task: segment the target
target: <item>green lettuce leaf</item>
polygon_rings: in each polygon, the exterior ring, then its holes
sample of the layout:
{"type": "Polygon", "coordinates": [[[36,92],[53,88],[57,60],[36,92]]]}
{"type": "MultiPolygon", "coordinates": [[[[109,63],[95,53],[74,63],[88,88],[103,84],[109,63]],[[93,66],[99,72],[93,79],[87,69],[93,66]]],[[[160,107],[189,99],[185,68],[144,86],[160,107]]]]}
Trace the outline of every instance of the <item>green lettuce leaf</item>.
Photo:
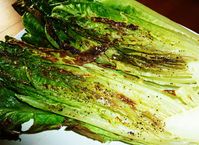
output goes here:
{"type": "MultiPolygon", "coordinates": [[[[64,52],[67,52],[63,50],[56,51],[52,49],[37,48],[20,41],[9,39],[7,39],[8,44],[4,43],[1,43],[0,52],[2,54],[0,60],[0,78],[7,88],[17,92],[16,96],[19,100],[28,104],[33,107],[73,119],[94,127],[94,130],[91,126],[89,129],[98,133],[99,130],[105,132],[108,139],[117,140],[129,143],[130,144],[160,144],[158,143],[168,144],[177,141],[189,141],[170,133],[165,130],[165,119],[174,115],[190,109],[198,105],[198,95],[197,97],[198,88],[190,85],[186,89],[187,96],[173,95],[168,91],[164,91],[159,88],[155,87],[143,79],[133,76],[121,71],[99,67],[93,64],[86,64],[83,66],[74,65],[61,61],[64,52]],[[61,59],[57,60],[56,56],[61,59]],[[183,101],[182,99],[187,99],[183,101]]],[[[181,88],[175,90],[177,94],[181,88]]]]}
{"type": "Polygon", "coordinates": [[[18,139],[20,134],[23,133],[35,133],[40,132],[46,130],[57,129],[61,127],[64,122],[64,117],[60,116],[33,108],[28,105],[21,102],[15,97],[15,93],[12,91],[8,89],[3,86],[2,82],[0,82],[0,139],[14,139],[14,140],[18,139]],[[30,119],[34,119],[34,123],[28,131],[22,131],[22,124],[30,120],[30,119]]]}

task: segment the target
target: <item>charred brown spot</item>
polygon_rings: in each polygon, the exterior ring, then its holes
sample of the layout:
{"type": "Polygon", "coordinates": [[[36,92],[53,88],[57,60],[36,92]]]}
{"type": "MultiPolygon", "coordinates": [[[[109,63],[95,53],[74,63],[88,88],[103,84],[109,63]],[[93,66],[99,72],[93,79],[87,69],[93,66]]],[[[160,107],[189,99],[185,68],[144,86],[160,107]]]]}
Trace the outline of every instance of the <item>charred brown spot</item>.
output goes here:
{"type": "Polygon", "coordinates": [[[94,86],[96,91],[103,91],[102,85],[100,83],[96,83],[94,86]]]}
{"type": "Polygon", "coordinates": [[[13,4],[12,5],[13,7],[18,13],[19,14],[22,16],[25,12],[29,12],[33,15],[34,15],[35,18],[41,22],[44,22],[44,16],[42,12],[38,9],[34,6],[36,5],[30,6],[32,5],[29,1],[23,0],[18,0],[13,4]]]}
{"type": "Polygon", "coordinates": [[[190,96],[187,97],[192,101],[193,101],[192,97],[190,96]]]}
{"type": "Polygon", "coordinates": [[[61,43],[56,33],[56,32],[55,28],[53,24],[53,20],[52,19],[48,19],[46,22],[46,28],[47,32],[50,36],[52,38],[59,44],[61,44],[61,43]]]}
{"type": "Polygon", "coordinates": [[[117,116],[115,119],[116,120],[119,122],[122,122],[122,119],[117,116]]]}
{"type": "Polygon", "coordinates": [[[26,5],[25,5],[24,1],[21,0],[17,0],[16,2],[12,4],[12,6],[15,10],[15,12],[16,10],[18,14],[22,16],[25,12],[26,9],[25,8],[26,5]]]}
{"type": "Polygon", "coordinates": [[[62,43],[60,47],[65,50],[67,50],[71,52],[73,54],[79,54],[80,52],[81,51],[76,48],[70,45],[66,42],[64,43],[62,43]]]}
{"type": "Polygon", "coordinates": [[[132,30],[137,30],[138,28],[138,26],[132,24],[128,24],[124,22],[117,22],[113,20],[111,20],[107,18],[96,17],[92,17],[91,20],[95,22],[99,22],[102,23],[110,25],[109,26],[118,30],[121,30],[121,28],[124,28],[132,30]]]}
{"type": "Polygon", "coordinates": [[[44,23],[44,16],[41,11],[40,11],[34,7],[26,7],[26,10],[32,14],[37,20],[43,23],[44,23]]]}
{"type": "Polygon", "coordinates": [[[71,125],[66,128],[66,130],[71,130],[77,133],[93,139],[96,140],[97,140],[101,142],[105,142],[104,141],[103,137],[102,137],[94,132],[93,132],[89,129],[85,127],[78,124],[74,124],[76,125],[71,125]]]}
{"type": "Polygon", "coordinates": [[[45,89],[49,89],[49,85],[47,84],[43,84],[43,86],[45,89]]]}
{"type": "Polygon", "coordinates": [[[73,54],[79,54],[80,52],[81,51],[76,48],[70,45],[70,41],[74,40],[74,38],[67,36],[69,37],[67,41],[66,39],[64,42],[60,40],[57,34],[56,33],[56,29],[54,23],[55,20],[60,22],[61,24],[60,20],[58,20],[54,18],[49,18],[46,23],[46,28],[49,35],[54,39],[61,49],[67,50],[71,52],[73,54]]]}
{"type": "Polygon", "coordinates": [[[48,48],[48,49],[40,47],[41,48],[37,48],[43,53],[44,53],[43,59],[49,60],[49,61],[53,62],[57,62],[59,59],[55,56],[57,56],[57,53],[60,57],[61,59],[62,57],[62,61],[67,64],[71,64],[73,62],[70,60],[65,59],[66,56],[70,56],[71,55],[70,52],[68,52],[64,50],[57,50],[48,48]]]}
{"type": "Polygon", "coordinates": [[[73,75],[72,72],[67,71],[62,69],[59,69],[59,73],[64,74],[69,74],[73,75]]]}
{"type": "Polygon", "coordinates": [[[141,68],[147,68],[145,67],[156,68],[160,68],[160,70],[163,65],[165,68],[169,68],[182,69],[186,67],[185,64],[185,62],[182,57],[178,57],[178,60],[175,55],[171,54],[164,54],[164,55],[156,53],[157,54],[151,54],[143,52],[137,52],[141,54],[136,55],[132,54],[133,55],[126,55],[125,53],[121,52],[120,51],[120,55],[116,56],[113,57],[113,59],[125,62],[141,68]]]}
{"type": "Polygon", "coordinates": [[[54,63],[58,61],[58,59],[52,56],[47,56],[43,57],[43,58],[54,63]]]}
{"type": "Polygon", "coordinates": [[[76,61],[75,62],[80,65],[84,65],[83,64],[95,61],[97,57],[108,49],[109,45],[108,44],[104,44],[106,45],[98,46],[94,47],[86,51],[81,53],[76,57],[76,61]]]}
{"type": "Polygon", "coordinates": [[[176,96],[176,91],[174,90],[165,90],[163,91],[174,96],[176,96]]]}
{"type": "MultiPolygon", "coordinates": [[[[71,28],[76,32],[82,36],[95,41],[103,43],[108,43],[110,42],[109,35],[111,35],[107,33],[103,35],[102,35],[99,33],[94,29],[86,29],[77,24],[76,20],[75,19],[71,19],[70,22],[73,25],[69,28],[71,28]]],[[[69,36],[67,37],[69,37],[68,40],[70,41],[72,41],[70,40],[75,41],[75,39],[69,36]]],[[[62,27],[65,29],[66,32],[68,28],[66,27],[62,27]]],[[[67,25],[69,24],[64,24],[67,25]]]]}
{"type": "Polygon", "coordinates": [[[83,77],[90,77],[92,75],[90,74],[84,74],[83,77]]]}
{"type": "Polygon", "coordinates": [[[66,64],[73,64],[73,62],[67,59],[62,59],[62,61],[66,64]]]}
{"type": "Polygon", "coordinates": [[[47,77],[49,74],[48,70],[44,69],[43,71],[42,69],[42,75],[47,77]]]}
{"type": "Polygon", "coordinates": [[[115,39],[112,41],[110,41],[106,43],[104,43],[100,46],[95,46],[86,51],[79,54],[76,58],[75,63],[79,65],[84,65],[82,64],[89,63],[95,61],[97,57],[98,57],[102,54],[108,49],[111,47],[118,45],[118,44],[120,41],[119,39],[115,39]]]}
{"type": "Polygon", "coordinates": [[[42,47],[38,47],[40,48],[36,48],[47,55],[51,56],[55,55],[52,53],[59,54],[60,58],[63,58],[67,56],[70,56],[70,53],[64,50],[58,50],[49,48],[47,49],[42,47]]]}
{"type": "Polygon", "coordinates": [[[66,51],[60,51],[59,54],[60,52],[60,57],[63,58],[69,55],[68,54],[66,51]]]}
{"type": "Polygon", "coordinates": [[[104,68],[116,69],[116,66],[115,66],[111,64],[97,64],[104,68]]]}
{"type": "Polygon", "coordinates": [[[62,126],[62,124],[52,125],[54,126],[48,125],[41,125],[43,126],[35,124],[33,125],[32,125],[30,129],[22,133],[26,133],[30,134],[34,133],[38,133],[45,130],[57,130],[61,128],[62,126]]]}
{"type": "Polygon", "coordinates": [[[143,116],[144,116],[150,120],[151,120],[152,124],[151,125],[156,129],[162,130],[164,126],[164,123],[158,118],[154,115],[147,111],[145,111],[144,113],[143,111],[143,116]]]}
{"type": "Polygon", "coordinates": [[[140,56],[139,56],[136,55],[132,57],[137,59],[140,60],[141,60],[145,62],[147,63],[145,64],[151,65],[149,64],[153,64],[153,66],[160,64],[165,64],[170,65],[183,63],[184,61],[182,59],[178,59],[166,56],[162,56],[154,55],[155,56],[146,55],[146,57],[140,56]]]}
{"type": "Polygon", "coordinates": [[[133,24],[129,24],[128,26],[127,24],[127,28],[133,30],[137,30],[138,28],[139,27],[133,24]]]}
{"type": "Polygon", "coordinates": [[[123,102],[127,104],[133,109],[135,110],[136,109],[135,105],[137,104],[129,98],[125,96],[122,94],[117,94],[117,97],[123,102]]]}

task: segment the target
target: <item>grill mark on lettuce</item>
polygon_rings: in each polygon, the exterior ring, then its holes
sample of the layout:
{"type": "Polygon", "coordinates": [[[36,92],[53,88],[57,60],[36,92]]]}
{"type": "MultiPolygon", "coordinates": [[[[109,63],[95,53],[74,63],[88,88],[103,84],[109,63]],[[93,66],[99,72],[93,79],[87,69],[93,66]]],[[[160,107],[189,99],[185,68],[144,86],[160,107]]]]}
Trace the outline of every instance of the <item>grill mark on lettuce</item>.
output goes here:
{"type": "MultiPolygon", "coordinates": [[[[71,52],[73,54],[79,54],[80,52],[81,51],[76,48],[70,45],[70,40],[66,40],[62,42],[59,38],[57,34],[56,33],[56,29],[54,23],[53,25],[53,21],[56,19],[52,18],[49,18],[47,22],[46,23],[46,28],[47,32],[50,36],[52,38],[56,41],[61,49],[67,50],[71,52]]],[[[72,39],[71,37],[70,39],[72,39]]],[[[59,21],[60,23],[60,20],[59,21]]]]}
{"type": "Polygon", "coordinates": [[[104,142],[104,141],[103,137],[98,134],[97,134],[94,132],[90,130],[90,129],[80,125],[81,124],[73,124],[75,125],[71,125],[66,128],[66,130],[70,130],[69,131],[71,130],[77,133],[93,139],[96,140],[101,141],[99,142],[104,142]]]}
{"type": "Polygon", "coordinates": [[[174,96],[177,96],[176,91],[177,90],[163,90],[163,92],[170,94],[174,96]]]}
{"type": "Polygon", "coordinates": [[[161,66],[164,66],[166,68],[170,68],[175,67],[175,69],[183,69],[185,66],[185,62],[184,58],[179,56],[177,57],[176,58],[175,54],[163,54],[165,55],[159,54],[150,54],[143,52],[139,55],[131,54],[126,54],[122,52],[123,51],[118,49],[119,55],[113,55],[112,58],[113,59],[115,60],[124,62],[128,64],[131,64],[138,67],[143,68],[149,67],[152,68],[161,68],[161,66]]]}
{"type": "Polygon", "coordinates": [[[127,104],[134,110],[136,109],[136,106],[135,108],[136,104],[133,100],[122,94],[117,94],[117,97],[123,102],[127,104]]]}
{"type": "Polygon", "coordinates": [[[110,45],[108,44],[104,44],[106,45],[97,46],[90,49],[84,52],[83,52],[76,57],[76,63],[80,65],[84,65],[83,64],[95,61],[97,57],[108,49],[110,45]]]}
{"type": "Polygon", "coordinates": [[[108,24],[111,28],[115,28],[116,30],[120,30],[120,31],[124,28],[132,30],[137,30],[138,28],[139,27],[133,24],[128,24],[124,22],[117,22],[113,20],[111,20],[107,18],[96,17],[92,17],[91,20],[95,22],[100,22],[101,23],[108,24]]]}
{"type": "Polygon", "coordinates": [[[52,37],[60,46],[61,43],[56,33],[56,30],[53,24],[52,19],[48,18],[50,19],[47,19],[46,24],[46,30],[50,37],[52,37]]]}
{"type": "Polygon", "coordinates": [[[79,54],[76,58],[75,62],[80,65],[82,65],[86,63],[89,63],[94,61],[102,54],[108,49],[111,47],[113,47],[117,45],[120,41],[121,40],[115,39],[113,41],[109,41],[109,43],[102,43],[102,45],[98,46],[92,47],[88,50],[79,54]]]}
{"type": "Polygon", "coordinates": [[[80,52],[81,51],[76,48],[70,45],[68,44],[70,43],[64,42],[66,43],[62,43],[61,46],[62,49],[70,51],[72,54],[79,54],[80,52]]]}
{"type": "Polygon", "coordinates": [[[73,29],[71,30],[73,30],[83,37],[87,38],[88,39],[96,41],[102,43],[108,43],[110,42],[109,35],[110,34],[101,35],[94,29],[88,29],[84,28],[78,24],[77,25],[77,21],[76,18],[70,18],[70,23],[66,24],[68,23],[62,22],[66,27],[63,27],[64,31],[67,31],[70,24],[71,26],[69,27],[73,29]]]}

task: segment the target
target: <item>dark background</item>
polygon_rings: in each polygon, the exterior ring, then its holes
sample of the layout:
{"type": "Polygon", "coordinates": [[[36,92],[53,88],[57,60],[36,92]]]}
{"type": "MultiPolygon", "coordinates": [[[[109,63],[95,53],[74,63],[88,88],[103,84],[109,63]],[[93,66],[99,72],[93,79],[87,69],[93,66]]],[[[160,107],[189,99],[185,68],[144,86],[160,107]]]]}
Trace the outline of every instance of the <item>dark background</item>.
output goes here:
{"type": "Polygon", "coordinates": [[[172,20],[185,26],[186,27],[191,29],[198,33],[199,33],[199,0],[137,0],[140,2],[154,10],[159,13],[167,17],[172,20]]]}

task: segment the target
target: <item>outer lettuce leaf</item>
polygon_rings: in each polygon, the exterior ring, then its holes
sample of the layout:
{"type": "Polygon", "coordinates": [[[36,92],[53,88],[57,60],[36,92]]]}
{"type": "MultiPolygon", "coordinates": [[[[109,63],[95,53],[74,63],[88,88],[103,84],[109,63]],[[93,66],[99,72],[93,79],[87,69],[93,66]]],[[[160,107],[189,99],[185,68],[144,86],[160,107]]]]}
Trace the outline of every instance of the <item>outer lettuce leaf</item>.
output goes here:
{"type": "Polygon", "coordinates": [[[58,115],[38,109],[32,107],[27,104],[22,102],[16,98],[17,94],[10,90],[5,87],[1,81],[0,84],[0,139],[17,140],[20,138],[19,135],[24,134],[29,134],[36,133],[48,130],[52,130],[61,128],[62,126],[66,126],[66,131],[68,130],[73,131],[93,139],[97,140],[101,142],[112,141],[122,141],[122,138],[116,135],[96,127],[79,121],[58,115]],[[32,125],[28,130],[24,131],[22,129],[22,124],[25,123],[31,119],[35,121],[32,125]]]}
{"type": "Polygon", "coordinates": [[[18,139],[20,134],[23,133],[34,133],[39,132],[45,130],[57,129],[61,127],[65,120],[64,117],[59,116],[54,114],[39,110],[31,107],[26,104],[22,103],[17,99],[15,98],[15,94],[14,92],[10,90],[5,88],[2,84],[2,82],[0,82],[0,131],[0,139],[14,139],[14,140],[18,139]],[[20,129],[22,129],[22,124],[30,120],[30,119],[34,119],[34,123],[31,128],[27,131],[24,132],[20,129]]]}
{"type": "Polygon", "coordinates": [[[172,33],[176,32],[179,35],[185,35],[185,36],[195,40],[197,43],[198,39],[198,35],[193,33],[189,31],[183,27],[153,11],[138,2],[134,0],[133,1],[127,0],[121,2],[120,0],[116,1],[108,0],[77,0],[73,1],[69,0],[53,0],[47,1],[49,0],[43,0],[39,1],[35,0],[31,1],[27,0],[18,0],[14,6],[15,9],[19,11],[19,13],[30,12],[34,15],[39,19],[41,20],[41,16],[46,18],[46,17],[50,16],[51,12],[54,7],[62,4],[73,3],[79,3],[77,2],[85,3],[89,2],[90,3],[100,2],[104,5],[121,12],[123,15],[125,17],[135,20],[135,23],[137,23],[142,26],[143,26],[148,30],[153,32],[153,33],[157,32],[159,26],[161,28],[158,34],[158,36],[162,35],[159,33],[163,33],[165,32],[161,29],[167,29],[168,31],[172,31],[172,33]],[[153,27],[151,27],[151,23],[157,27],[153,30],[153,27]],[[40,17],[38,18],[38,12],[40,17]]]}
{"type": "Polygon", "coordinates": [[[148,22],[170,30],[173,31],[180,33],[197,41],[199,37],[197,34],[191,32],[182,26],[176,23],[161,15],[147,7],[143,5],[135,0],[116,0],[118,1],[110,0],[95,0],[110,6],[117,10],[125,13],[129,15],[134,17],[138,17],[148,22]]]}

